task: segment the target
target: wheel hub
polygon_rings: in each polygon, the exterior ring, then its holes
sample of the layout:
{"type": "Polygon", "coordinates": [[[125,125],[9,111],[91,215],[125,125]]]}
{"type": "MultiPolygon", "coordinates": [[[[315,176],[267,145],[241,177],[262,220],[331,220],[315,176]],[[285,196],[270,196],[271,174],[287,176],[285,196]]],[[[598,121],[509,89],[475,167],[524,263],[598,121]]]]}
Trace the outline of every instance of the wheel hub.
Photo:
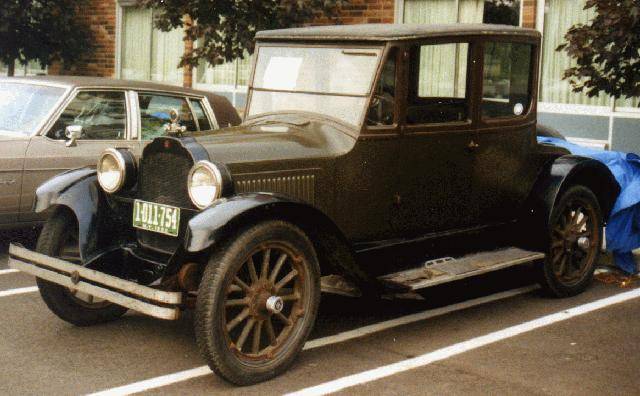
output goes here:
{"type": "Polygon", "coordinates": [[[590,246],[590,241],[588,237],[579,237],[577,241],[577,246],[582,249],[584,250],[588,250],[590,246]]]}
{"type": "Polygon", "coordinates": [[[282,310],[284,306],[284,302],[282,298],[278,296],[270,296],[266,301],[266,308],[269,312],[274,313],[280,313],[282,310]]]}

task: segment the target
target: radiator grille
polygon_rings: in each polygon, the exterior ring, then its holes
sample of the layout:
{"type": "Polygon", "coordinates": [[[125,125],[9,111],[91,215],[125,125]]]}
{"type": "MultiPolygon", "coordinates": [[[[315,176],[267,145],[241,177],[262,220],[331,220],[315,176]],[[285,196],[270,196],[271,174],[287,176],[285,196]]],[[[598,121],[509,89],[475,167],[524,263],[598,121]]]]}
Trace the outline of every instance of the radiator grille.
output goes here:
{"type": "MultiPolygon", "coordinates": [[[[188,193],[187,180],[193,161],[187,152],[175,151],[165,151],[155,152],[146,152],[140,163],[139,196],[140,200],[180,207],[184,209],[193,209],[188,193]]],[[[177,238],[149,231],[138,230],[138,240],[144,246],[156,250],[172,254],[177,249],[191,215],[189,210],[181,210],[180,236],[177,238]]]]}
{"type": "Polygon", "coordinates": [[[235,188],[237,192],[269,192],[278,193],[304,201],[313,204],[315,199],[315,175],[297,175],[295,176],[287,176],[249,179],[236,181],[235,188]]]}

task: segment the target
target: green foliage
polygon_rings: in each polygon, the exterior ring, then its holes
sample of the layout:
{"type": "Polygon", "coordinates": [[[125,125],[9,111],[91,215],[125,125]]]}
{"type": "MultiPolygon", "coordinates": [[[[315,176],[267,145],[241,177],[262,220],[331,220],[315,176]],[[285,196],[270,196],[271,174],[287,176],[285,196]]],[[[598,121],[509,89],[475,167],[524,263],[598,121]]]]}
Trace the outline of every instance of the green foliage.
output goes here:
{"type": "Polygon", "coordinates": [[[90,49],[90,33],[87,27],[79,23],[76,12],[85,2],[84,0],[3,0],[0,9],[0,61],[13,66],[15,61],[25,65],[30,61],[37,61],[44,67],[48,66],[55,61],[61,61],[67,63],[73,63],[90,49]]]}
{"type": "Polygon", "coordinates": [[[571,84],[575,92],[583,91],[590,97],[596,96],[602,92],[617,98],[624,96],[628,98],[640,96],[640,0],[588,0],[584,9],[595,8],[597,13],[593,20],[586,24],[578,24],[569,29],[565,36],[566,42],[558,47],[557,51],[564,51],[576,61],[577,65],[566,70],[564,76],[571,84]]]}
{"type": "Polygon", "coordinates": [[[254,51],[254,38],[256,31],[297,26],[309,22],[319,16],[334,18],[338,8],[346,0],[139,0],[139,5],[160,11],[156,18],[156,26],[163,31],[169,31],[176,28],[184,28],[186,37],[197,43],[192,53],[183,55],[179,66],[191,65],[196,67],[202,60],[215,65],[241,58],[254,51]],[[185,16],[189,16],[193,23],[185,23],[185,16]]]}

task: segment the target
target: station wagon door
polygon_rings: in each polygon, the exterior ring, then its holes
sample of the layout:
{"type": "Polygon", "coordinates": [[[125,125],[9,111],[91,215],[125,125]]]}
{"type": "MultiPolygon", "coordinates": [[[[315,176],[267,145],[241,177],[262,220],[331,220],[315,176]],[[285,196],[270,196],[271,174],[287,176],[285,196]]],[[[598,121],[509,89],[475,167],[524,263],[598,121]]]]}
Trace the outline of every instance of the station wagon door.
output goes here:
{"type": "Polygon", "coordinates": [[[482,223],[496,223],[510,220],[516,217],[537,176],[537,169],[532,158],[536,145],[536,113],[535,109],[536,85],[534,78],[537,67],[536,45],[523,39],[519,41],[496,41],[492,39],[484,42],[480,50],[483,55],[482,68],[482,86],[480,102],[480,120],[473,177],[482,223]]]}
{"type": "Polygon", "coordinates": [[[32,212],[37,187],[45,181],[66,170],[88,166],[95,167],[101,154],[108,147],[126,147],[139,152],[139,144],[129,140],[131,125],[128,109],[128,93],[122,90],[81,90],[69,101],[55,120],[42,135],[33,138],[27,150],[24,168],[24,179],[23,183],[20,221],[29,221],[38,220],[40,216],[32,212]],[[68,147],[64,133],[67,126],[74,125],[82,126],[83,134],[76,144],[68,147]]]}
{"type": "Polygon", "coordinates": [[[473,226],[478,223],[478,208],[473,194],[472,181],[474,158],[468,147],[474,146],[477,132],[473,120],[473,98],[471,90],[473,77],[472,46],[470,42],[456,41],[419,43],[408,48],[406,112],[401,141],[398,176],[402,179],[399,201],[400,222],[397,226],[407,237],[473,226]]]}

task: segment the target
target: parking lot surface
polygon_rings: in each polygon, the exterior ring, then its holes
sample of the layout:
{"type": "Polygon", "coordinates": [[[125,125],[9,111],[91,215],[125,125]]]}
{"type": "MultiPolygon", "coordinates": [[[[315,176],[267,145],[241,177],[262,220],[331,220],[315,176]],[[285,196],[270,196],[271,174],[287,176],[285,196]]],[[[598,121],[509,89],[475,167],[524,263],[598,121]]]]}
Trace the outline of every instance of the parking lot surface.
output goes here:
{"type": "Polygon", "coordinates": [[[552,299],[542,296],[536,288],[530,268],[515,269],[432,289],[424,300],[399,300],[363,301],[324,296],[315,329],[301,356],[287,373],[273,380],[255,386],[239,388],[226,383],[204,367],[195,344],[190,312],[175,322],[160,321],[131,312],[118,322],[86,328],[78,328],[61,321],[50,313],[38,295],[33,277],[7,270],[6,250],[9,239],[33,244],[33,235],[4,235],[0,247],[0,394],[123,394],[140,393],[169,395],[186,394],[317,394],[337,393],[363,395],[484,394],[637,394],[640,384],[640,291],[633,282],[628,288],[596,281],[586,293],[567,299],[552,299]]]}

